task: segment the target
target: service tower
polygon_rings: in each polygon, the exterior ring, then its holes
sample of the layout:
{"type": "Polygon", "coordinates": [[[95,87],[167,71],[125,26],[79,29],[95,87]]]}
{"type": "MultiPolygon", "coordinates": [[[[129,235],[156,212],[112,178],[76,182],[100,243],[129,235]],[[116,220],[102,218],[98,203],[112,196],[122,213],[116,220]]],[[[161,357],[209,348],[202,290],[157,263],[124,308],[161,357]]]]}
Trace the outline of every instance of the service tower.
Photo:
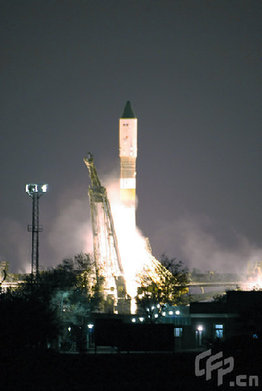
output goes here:
{"type": "Polygon", "coordinates": [[[136,169],[137,147],[137,120],[131,106],[130,101],[127,101],[122,115],[119,121],[119,145],[120,167],[120,199],[125,209],[129,227],[135,229],[136,224],[135,220],[136,198],[136,169]]]}

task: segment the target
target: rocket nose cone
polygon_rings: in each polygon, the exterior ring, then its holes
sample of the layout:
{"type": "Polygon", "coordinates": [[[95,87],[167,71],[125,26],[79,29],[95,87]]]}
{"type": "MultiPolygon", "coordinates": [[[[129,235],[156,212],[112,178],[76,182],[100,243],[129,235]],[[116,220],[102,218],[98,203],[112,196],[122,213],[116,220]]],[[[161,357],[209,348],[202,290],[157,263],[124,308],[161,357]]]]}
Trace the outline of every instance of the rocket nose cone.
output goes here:
{"type": "Polygon", "coordinates": [[[122,115],[121,118],[136,118],[136,117],[132,109],[130,101],[127,101],[122,115]]]}

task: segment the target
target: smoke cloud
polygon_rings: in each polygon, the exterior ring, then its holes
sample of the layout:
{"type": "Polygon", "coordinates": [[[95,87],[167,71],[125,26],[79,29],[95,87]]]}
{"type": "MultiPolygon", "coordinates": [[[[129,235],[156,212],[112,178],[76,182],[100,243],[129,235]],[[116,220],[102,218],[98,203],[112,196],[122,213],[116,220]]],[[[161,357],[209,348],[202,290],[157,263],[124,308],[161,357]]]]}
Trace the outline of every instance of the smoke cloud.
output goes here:
{"type": "Polygon", "coordinates": [[[182,216],[175,221],[159,226],[151,239],[154,248],[160,250],[157,255],[159,256],[164,251],[168,256],[175,257],[184,262],[190,269],[195,268],[204,271],[210,270],[222,273],[231,272],[239,273],[244,272],[248,264],[262,259],[262,249],[258,248],[251,243],[241,234],[228,227],[222,227],[215,223],[205,216],[182,216]]]}
{"type": "MultiPolygon", "coordinates": [[[[45,229],[40,234],[39,256],[40,268],[45,269],[61,263],[63,259],[71,257],[81,252],[92,252],[92,236],[91,225],[89,215],[89,206],[87,192],[82,192],[87,194],[82,199],[67,195],[58,201],[59,206],[55,211],[52,216],[48,216],[40,212],[40,224],[45,229]]],[[[7,261],[9,264],[9,271],[16,273],[29,273],[31,270],[31,235],[27,230],[27,223],[23,224],[13,219],[3,219],[0,225],[1,244],[0,251],[0,261],[7,261]]]]}
{"type": "Polygon", "coordinates": [[[30,272],[31,268],[31,246],[29,240],[28,233],[25,226],[13,219],[3,219],[0,225],[0,235],[1,239],[0,260],[3,261],[7,261],[9,264],[9,268],[11,272],[15,272],[24,273],[30,272]]]}
{"type": "MultiPolygon", "coordinates": [[[[158,223],[151,235],[149,239],[153,249],[153,255],[159,259],[162,253],[166,253],[170,257],[180,259],[190,269],[198,269],[203,272],[208,271],[215,271],[221,273],[231,273],[245,274],[248,265],[253,264],[262,260],[262,249],[253,244],[242,234],[231,227],[225,225],[224,223],[212,221],[208,216],[202,215],[185,215],[179,217],[174,221],[166,223],[158,223]]],[[[101,182],[106,186],[113,213],[115,205],[119,205],[119,180],[116,173],[112,173],[101,182]]],[[[141,237],[145,237],[140,230],[139,233],[141,237]]]]}
{"type": "Polygon", "coordinates": [[[92,253],[92,238],[91,223],[89,217],[89,208],[88,197],[87,195],[81,199],[74,199],[65,201],[58,212],[57,217],[52,222],[49,230],[48,239],[48,243],[52,251],[54,259],[61,261],[66,258],[71,257],[81,252],[92,253]]]}
{"type": "MultiPolygon", "coordinates": [[[[223,226],[222,222],[214,222],[208,216],[190,215],[178,217],[175,221],[167,222],[156,222],[156,226],[151,228],[151,232],[145,234],[150,240],[154,256],[159,259],[161,254],[165,253],[170,257],[179,259],[191,269],[195,268],[204,271],[210,270],[220,272],[231,272],[244,273],[248,265],[262,260],[262,249],[257,247],[239,232],[235,231],[232,227],[223,226]]],[[[44,225],[44,232],[40,234],[40,265],[44,268],[56,265],[66,258],[74,256],[82,251],[92,253],[93,249],[93,243],[88,196],[87,191],[88,184],[82,188],[76,190],[70,189],[57,200],[57,205],[52,216],[41,216],[40,223],[44,225]]],[[[0,260],[7,260],[10,264],[10,271],[24,273],[30,271],[31,259],[31,238],[24,225],[17,221],[10,219],[4,219],[0,225],[1,244],[0,253],[0,260]]],[[[119,180],[118,172],[116,171],[101,178],[102,185],[106,187],[111,205],[114,216],[114,208],[120,203],[119,180]]],[[[141,232],[139,237],[144,238],[141,232]]]]}

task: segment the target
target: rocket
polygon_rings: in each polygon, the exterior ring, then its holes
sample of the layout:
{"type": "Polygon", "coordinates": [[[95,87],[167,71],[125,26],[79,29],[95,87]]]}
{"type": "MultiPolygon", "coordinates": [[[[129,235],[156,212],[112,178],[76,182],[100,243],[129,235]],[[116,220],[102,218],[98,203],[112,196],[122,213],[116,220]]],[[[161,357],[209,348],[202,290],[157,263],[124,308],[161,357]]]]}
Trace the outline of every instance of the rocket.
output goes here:
{"type": "Polygon", "coordinates": [[[136,169],[137,147],[137,119],[132,109],[130,101],[127,101],[122,115],[119,121],[119,146],[120,168],[120,199],[123,205],[129,210],[130,222],[135,228],[135,218],[136,196],[136,169]]]}

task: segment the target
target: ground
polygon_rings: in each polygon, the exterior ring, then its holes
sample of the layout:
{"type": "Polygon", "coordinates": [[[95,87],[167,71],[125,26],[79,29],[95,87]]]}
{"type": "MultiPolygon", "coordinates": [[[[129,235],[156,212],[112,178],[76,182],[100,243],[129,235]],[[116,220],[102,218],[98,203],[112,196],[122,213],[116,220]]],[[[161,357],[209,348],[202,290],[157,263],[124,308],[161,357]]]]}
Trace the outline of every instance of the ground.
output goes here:
{"type": "MultiPolygon", "coordinates": [[[[91,354],[87,355],[50,353],[45,353],[9,354],[3,360],[1,374],[1,389],[6,390],[47,391],[77,391],[88,390],[92,391],[101,390],[156,390],[174,390],[178,391],[197,390],[217,390],[221,391],[239,389],[225,385],[217,388],[216,377],[212,381],[206,382],[204,378],[197,378],[194,373],[195,352],[171,354],[145,353],[135,354],[131,353],[117,354],[91,354]]],[[[261,369],[261,360],[242,357],[236,367],[236,374],[250,373],[260,375],[261,369]]],[[[256,387],[258,391],[262,387],[256,387]]]]}

